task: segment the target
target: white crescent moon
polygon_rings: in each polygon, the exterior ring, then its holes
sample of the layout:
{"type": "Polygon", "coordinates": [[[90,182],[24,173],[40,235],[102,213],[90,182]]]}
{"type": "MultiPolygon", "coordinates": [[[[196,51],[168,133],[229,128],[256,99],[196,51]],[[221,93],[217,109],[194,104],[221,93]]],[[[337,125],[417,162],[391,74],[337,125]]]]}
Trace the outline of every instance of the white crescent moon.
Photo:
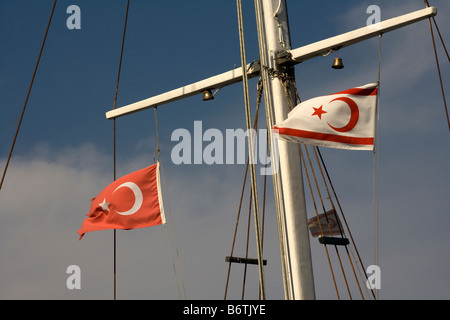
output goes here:
{"type": "Polygon", "coordinates": [[[143,201],[143,197],[142,193],[140,189],[135,183],[129,182],[125,182],[117,187],[112,194],[120,188],[125,187],[129,188],[134,194],[135,198],[134,206],[133,204],[132,208],[127,211],[123,212],[120,212],[116,211],[118,214],[123,215],[131,215],[138,211],[142,205],[143,201]]]}

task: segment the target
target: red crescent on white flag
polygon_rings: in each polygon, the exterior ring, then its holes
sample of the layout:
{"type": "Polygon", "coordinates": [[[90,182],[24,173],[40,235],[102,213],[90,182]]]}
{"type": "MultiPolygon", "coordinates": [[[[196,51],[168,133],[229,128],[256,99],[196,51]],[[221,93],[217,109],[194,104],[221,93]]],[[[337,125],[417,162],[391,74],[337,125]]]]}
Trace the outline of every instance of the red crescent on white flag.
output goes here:
{"type": "Polygon", "coordinates": [[[328,123],[327,124],[334,130],[341,133],[350,131],[351,130],[355,127],[359,119],[359,110],[357,104],[351,99],[347,97],[341,97],[334,99],[329,103],[339,100],[343,101],[348,104],[349,108],[350,106],[351,114],[348,124],[340,128],[337,128],[333,126],[328,123]]]}

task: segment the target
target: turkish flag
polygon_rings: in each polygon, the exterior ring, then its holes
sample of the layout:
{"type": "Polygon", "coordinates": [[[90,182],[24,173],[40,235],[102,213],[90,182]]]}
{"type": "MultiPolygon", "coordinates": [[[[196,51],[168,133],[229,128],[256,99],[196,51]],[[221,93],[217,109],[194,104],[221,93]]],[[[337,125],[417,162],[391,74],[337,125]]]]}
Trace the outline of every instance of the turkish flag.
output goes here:
{"type": "Polygon", "coordinates": [[[274,131],[278,130],[279,136],[281,139],[298,143],[302,143],[334,148],[368,150],[373,150],[374,144],[378,84],[375,83],[324,96],[316,97],[301,103],[289,112],[287,119],[274,126],[274,131]]]}
{"type": "Polygon", "coordinates": [[[90,210],[78,233],[81,239],[86,232],[108,229],[133,229],[165,224],[165,219],[160,184],[159,163],[129,174],[116,180],[105,188],[97,197],[92,200],[90,210]]]}

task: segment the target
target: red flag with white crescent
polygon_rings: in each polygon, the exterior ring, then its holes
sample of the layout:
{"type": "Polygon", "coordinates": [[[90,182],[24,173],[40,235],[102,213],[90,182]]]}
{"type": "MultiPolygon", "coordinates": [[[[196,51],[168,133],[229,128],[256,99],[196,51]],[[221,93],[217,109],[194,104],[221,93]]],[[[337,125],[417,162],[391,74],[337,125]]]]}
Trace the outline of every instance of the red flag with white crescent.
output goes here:
{"type": "Polygon", "coordinates": [[[278,131],[280,139],[298,143],[302,143],[334,148],[361,150],[373,150],[374,143],[378,84],[374,83],[359,87],[353,88],[340,92],[310,99],[299,104],[289,113],[287,119],[274,126],[274,131],[278,131]]]}
{"type": "Polygon", "coordinates": [[[81,239],[86,232],[109,229],[129,229],[140,228],[158,225],[166,223],[165,218],[160,186],[159,163],[129,174],[116,180],[105,188],[97,197],[93,199],[87,217],[83,222],[82,226],[78,233],[81,239]]]}

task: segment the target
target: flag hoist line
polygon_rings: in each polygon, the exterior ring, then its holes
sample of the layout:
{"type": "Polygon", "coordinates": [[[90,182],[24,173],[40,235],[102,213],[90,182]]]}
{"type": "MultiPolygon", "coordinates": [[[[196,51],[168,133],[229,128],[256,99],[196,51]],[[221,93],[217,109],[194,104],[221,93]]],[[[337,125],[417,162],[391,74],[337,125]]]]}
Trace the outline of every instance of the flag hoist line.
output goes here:
{"type": "MultiPolygon", "coordinates": [[[[127,0],[127,5],[126,9],[124,25],[121,48],[118,70],[113,109],[116,109],[117,98],[121,72],[126,33],[130,4],[130,0],[127,0]]],[[[113,231],[113,247],[114,255],[113,253],[114,277],[114,301],[117,297],[117,233],[115,228],[113,231]]],[[[164,173],[160,161],[160,152],[157,117],[157,106],[154,106],[155,114],[157,148],[155,152],[157,155],[157,159],[160,164],[159,168],[160,168],[163,180],[166,197],[167,202],[168,201],[167,194],[167,190],[164,173]]],[[[113,120],[113,179],[116,180],[116,117],[113,120]]],[[[173,236],[176,248],[176,252],[178,260],[178,265],[184,293],[184,299],[186,299],[186,293],[183,280],[178,250],[176,243],[175,234],[173,228],[173,219],[171,213],[170,206],[168,206],[169,216],[171,220],[173,236]]],[[[164,225],[167,233],[169,245],[178,291],[179,298],[181,298],[180,288],[173,256],[169,232],[165,224],[164,225]]]]}
{"type": "MultiPolygon", "coordinates": [[[[380,104],[381,72],[381,64],[382,42],[382,34],[379,35],[378,58],[378,69],[377,73],[378,93],[376,105],[376,111],[375,118],[376,116],[375,129],[375,139],[374,148],[372,153],[373,167],[373,227],[374,265],[379,266],[379,221],[379,194],[380,160],[379,153],[380,155],[379,144],[379,133],[380,125],[379,127],[380,112],[379,108],[380,104]]],[[[376,290],[376,298],[378,298],[379,290],[376,290]]]]}
{"type": "MultiPolygon", "coordinates": [[[[173,239],[177,258],[178,269],[180,274],[181,285],[182,285],[184,299],[186,299],[186,293],[182,271],[180,259],[179,252],[175,235],[174,223],[171,211],[169,199],[167,191],[167,186],[163,169],[161,164],[160,153],[159,134],[158,125],[157,110],[157,106],[154,107],[155,123],[156,137],[157,147],[153,156],[155,161],[155,153],[156,155],[156,159],[160,165],[161,174],[164,186],[164,193],[166,197],[166,206],[169,213],[169,217],[171,226],[173,239]]],[[[172,246],[170,238],[170,234],[166,224],[164,224],[168,240],[169,248],[172,260],[173,267],[178,291],[179,298],[181,299],[180,286],[178,280],[177,269],[175,265],[172,246]]]]}

